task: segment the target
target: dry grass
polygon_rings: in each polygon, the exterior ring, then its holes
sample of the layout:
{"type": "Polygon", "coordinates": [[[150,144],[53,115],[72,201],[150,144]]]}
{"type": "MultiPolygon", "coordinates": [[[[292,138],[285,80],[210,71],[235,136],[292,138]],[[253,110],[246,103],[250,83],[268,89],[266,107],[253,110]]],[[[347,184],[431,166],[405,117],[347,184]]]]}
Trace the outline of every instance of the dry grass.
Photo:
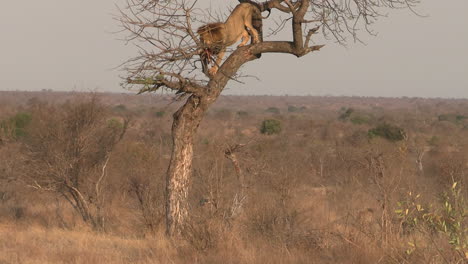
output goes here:
{"type": "Polygon", "coordinates": [[[9,224],[1,224],[0,227],[0,258],[0,263],[22,264],[33,263],[148,263],[169,263],[174,262],[175,252],[170,250],[166,240],[159,238],[146,239],[124,238],[110,235],[94,233],[87,230],[67,230],[55,228],[46,228],[39,226],[32,226],[9,224]]]}
{"type": "MultiPolygon", "coordinates": [[[[337,260],[338,252],[330,252],[328,256],[313,254],[304,254],[303,250],[295,249],[290,250],[284,246],[274,246],[265,240],[252,238],[248,241],[243,241],[233,234],[226,234],[225,240],[217,245],[216,250],[200,252],[183,242],[174,246],[163,236],[155,236],[144,238],[124,238],[112,235],[95,233],[89,230],[67,230],[55,228],[46,228],[39,226],[30,226],[10,224],[0,224],[0,263],[18,264],[47,263],[84,263],[88,264],[103,263],[233,263],[310,263],[311,259],[326,261],[328,258],[337,260]]],[[[349,262],[343,258],[340,263],[357,263],[351,260],[349,262]]],[[[344,246],[341,250],[347,250],[344,246]]]]}
{"type": "MultiPolygon", "coordinates": [[[[172,104],[167,97],[112,95],[102,96],[104,120],[130,117],[131,122],[126,135],[112,152],[101,194],[103,227],[97,232],[84,223],[79,214],[56,190],[39,191],[27,186],[35,183],[25,175],[35,171],[31,166],[34,162],[27,152],[32,143],[31,136],[38,132],[37,121],[54,127],[47,115],[39,116],[37,109],[53,103],[55,111],[66,109],[62,103],[75,97],[65,93],[3,93],[0,99],[0,123],[20,112],[29,112],[35,121],[26,130],[26,137],[14,138],[0,131],[0,264],[33,263],[281,263],[393,263],[450,263],[460,259],[444,236],[430,230],[421,233],[408,229],[394,212],[399,201],[404,201],[409,190],[421,195],[422,205],[437,204],[439,195],[455,181],[460,182],[467,201],[468,141],[468,119],[438,120],[441,114],[468,116],[466,100],[385,99],[381,98],[247,97],[222,97],[205,118],[196,137],[192,184],[189,195],[190,205],[190,224],[182,241],[168,241],[163,234],[163,204],[164,176],[170,156],[171,142],[170,137],[171,113],[180,102],[172,104]],[[367,131],[382,122],[397,124],[407,132],[407,140],[392,142],[379,138],[369,139],[367,131]],[[241,200],[242,187],[232,163],[224,155],[226,147],[236,144],[247,144],[235,154],[245,179],[247,199],[241,200]],[[261,121],[270,118],[278,119],[284,127],[279,135],[265,136],[258,131],[261,121]],[[347,121],[339,118],[348,106],[356,110],[347,121]],[[425,167],[422,172],[417,162],[422,150],[426,151],[421,161],[425,167]],[[270,107],[279,108],[280,114],[264,111],[270,107]],[[296,106],[294,113],[288,111],[290,105],[296,106]],[[413,249],[408,243],[417,242],[413,249]]],[[[90,203],[96,202],[92,178],[81,178],[80,187],[90,203]]],[[[85,176],[94,171],[82,169],[85,176]]],[[[62,165],[66,172],[68,163],[62,165]]]]}

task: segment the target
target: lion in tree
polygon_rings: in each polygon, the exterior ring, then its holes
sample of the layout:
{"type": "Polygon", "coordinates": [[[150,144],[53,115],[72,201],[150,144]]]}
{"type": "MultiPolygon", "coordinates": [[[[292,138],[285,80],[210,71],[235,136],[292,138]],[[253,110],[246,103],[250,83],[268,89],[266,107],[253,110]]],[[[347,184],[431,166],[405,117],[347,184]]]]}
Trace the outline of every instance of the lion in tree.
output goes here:
{"type": "Polygon", "coordinates": [[[253,2],[246,2],[236,6],[228,18],[225,23],[220,22],[208,24],[200,27],[197,31],[200,37],[201,42],[205,47],[201,55],[203,72],[207,73],[206,69],[210,62],[213,62],[212,56],[217,56],[213,66],[208,70],[208,74],[212,76],[216,74],[220,64],[226,52],[226,48],[234,44],[240,40],[242,40],[238,47],[245,46],[251,38],[253,44],[260,42],[261,38],[259,30],[261,34],[261,26],[256,25],[257,29],[252,24],[253,20],[260,17],[261,18],[259,7],[253,2]]]}

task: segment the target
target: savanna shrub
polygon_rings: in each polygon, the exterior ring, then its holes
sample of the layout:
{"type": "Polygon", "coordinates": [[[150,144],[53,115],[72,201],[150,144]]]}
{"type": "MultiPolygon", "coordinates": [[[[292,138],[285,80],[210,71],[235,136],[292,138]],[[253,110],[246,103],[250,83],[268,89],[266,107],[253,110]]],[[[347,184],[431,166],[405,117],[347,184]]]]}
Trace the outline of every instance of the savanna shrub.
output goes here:
{"type": "Polygon", "coordinates": [[[124,124],[119,120],[115,118],[112,118],[107,121],[107,127],[111,129],[114,129],[119,130],[124,128],[124,124]]]}
{"type": "Polygon", "coordinates": [[[288,112],[299,112],[300,110],[298,107],[294,106],[290,105],[292,106],[288,106],[288,112]]]}
{"type": "Polygon", "coordinates": [[[354,111],[354,109],[352,108],[343,108],[339,111],[342,112],[339,116],[338,119],[342,121],[344,121],[348,120],[351,115],[354,111]]]}
{"type": "Polygon", "coordinates": [[[384,138],[390,141],[400,141],[404,139],[405,137],[405,133],[403,129],[397,126],[385,123],[383,123],[368,131],[369,138],[380,137],[384,138]]]}
{"type": "Polygon", "coordinates": [[[370,118],[366,116],[362,115],[358,115],[353,117],[349,120],[354,124],[357,125],[366,124],[370,122],[370,118]]]}
{"type": "MultiPolygon", "coordinates": [[[[454,182],[452,186],[449,190],[442,193],[438,203],[432,203],[427,205],[420,200],[421,195],[409,192],[403,201],[398,202],[395,212],[401,222],[401,225],[406,233],[410,233],[417,232],[428,240],[434,241],[434,237],[438,235],[450,245],[451,252],[447,252],[444,254],[451,254],[454,258],[454,263],[465,263],[464,261],[468,260],[468,202],[465,194],[461,191],[464,189],[459,186],[458,182],[454,182]]],[[[424,245],[419,245],[415,243],[408,243],[409,247],[405,252],[409,255],[416,251],[424,250],[424,245]]]]}
{"type": "Polygon", "coordinates": [[[279,114],[280,114],[280,110],[278,108],[274,107],[270,107],[266,109],[266,112],[270,113],[279,114]]]}
{"type": "Polygon", "coordinates": [[[267,119],[262,122],[260,132],[263,134],[271,135],[275,134],[279,134],[281,131],[282,130],[281,123],[279,120],[271,119],[267,119]]]}
{"type": "Polygon", "coordinates": [[[348,121],[348,119],[352,123],[356,125],[367,124],[371,123],[372,120],[372,116],[368,115],[368,114],[356,112],[353,108],[342,108],[340,111],[340,116],[339,114],[338,120],[343,121],[348,121]]]}
{"type": "Polygon", "coordinates": [[[439,115],[438,118],[439,121],[446,121],[454,123],[459,123],[466,119],[468,119],[468,117],[463,115],[455,114],[441,114],[443,115],[439,115]]]}
{"type": "Polygon", "coordinates": [[[239,111],[235,114],[238,114],[236,115],[242,118],[250,116],[248,115],[250,114],[246,111],[239,111]]]}
{"type": "Polygon", "coordinates": [[[156,117],[161,118],[165,116],[166,112],[164,111],[156,111],[154,114],[156,117]]]}
{"type": "Polygon", "coordinates": [[[113,111],[119,112],[123,112],[127,111],[127,107],[125,105],[121,104],[118,105],[113,108],[115,110],[113,111]]]}
{"type": "Polygon", "coordinates": [[[2,121],[0,124],[0,128],[5,132],[10,131],[12,137],[17,138],[21,137],[26,136],[26,132],[25,129],[27,125],[31,122],[32,118],[31,114],[25,112],[21,112],[6,120],[2,121]]]}

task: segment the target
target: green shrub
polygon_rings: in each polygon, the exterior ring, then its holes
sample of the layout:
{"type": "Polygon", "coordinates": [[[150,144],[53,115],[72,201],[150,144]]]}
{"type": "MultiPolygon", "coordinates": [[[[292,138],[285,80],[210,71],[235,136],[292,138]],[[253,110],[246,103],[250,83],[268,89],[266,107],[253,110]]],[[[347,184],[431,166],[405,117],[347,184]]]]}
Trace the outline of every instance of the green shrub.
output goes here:
{"type": "Polygon", "coordinates": [[[446,121],[454,123],[461,123],[463,120],[468,119],[468,117],[463,115],[455,114],[442,114],[438,116],[438,120],[441,121],[446,121]]]}
{"type": "Polygon", "coordinates": [[[274,107],[269,107],[267,110],[266,108],[266,112],[277,114],[280,114],[280,110],[278,108],[274,107]]]}
{"type": "Polygon", "coordinates": [[[403,129],[394,125],[386,124],[388,123],[383,123],[374,128],[369,130],[367,135],[371,138],[377,137],[381,137],[391,141],[399,141],[404,139],[406,134],[405,133],[403,129]]]}
{"type": "Polygon", "coordinates": [[[428,144],[432,146],[436,146],[438,145],[440,141],[439,137],[435,136],[433,136],[428,140],[428,144]]]}
{"type": "Polygon", "coordinates": [[[121,121],[115,118],[112,118],[108,120],[107,123],[108,128],[113,129],[123,129],[124,125],[121,121]]]}
{"type": "Polygon", "coordinates": [[[351,117],[350,120],[352,123],[357,125],[366,124],[370,122],[370,118],[367,116],[361,115],[358,115],[351,117]]]}
{"type": "Polygon", "coordinates": [[[341,108],[340,112],[343,112],[339,115],[338,119],[342,121],[344,121],[348,120],[351,115],[354,111],[354,109],[350,108],[341,108]]]}
{"type": "Polygon", "coordinates": [[[156,111],[154,114],[156,117],[161,118],[165,116],[166,112],[164,111],[156,111]]]}
{"type": "MultiPolygon", "coordinates": [[[[433,237],[439,234],[441,238],[445,239],[451,247],[452,255],[458,260],[452,263],[463,263],[468,257],[468,201],[459,183],[455,181],[449,190],[442,193],[440,201],[437,203],[424,204],[421,200],[421,195],[409,192],[405,199],[397,203],[396,214],[401,221],[401,225],[406,233],[418,232],[420,236],[428,237],[428,240],[434,240],[433,237]]],[[[424,245],[421,246],[416,243],[408,243],[409,248],[405,251],[409,255],[418,250],[424,250],[424,245]]],[[[433,245],[437,247],[440,245],[433,245]]]]}
{"type": "Polygon", "coordinates": [[[238,114],[236,115],[243,118],[249,116],[249,113],[246,111],[239,111],[235,114],[238,114]]]}
{"type": "Polygon", "coordinates": [[[370,114],[356,112],[353,108],[344,108],[344,107],[340,109],[338,119],[341,121],[348,121],[348,120],[352,123],[356,125],[367,124],[371,123],[372,119],[373,119],[372,115],[368,115],[370,114]]]}
{"type": "Polygon", "coordinates": [[[0,128],[4,131],[2,132],[8,133],[9,130],[10,132],[12,137],[17,138],[26,136],[26,130],[27,125],[31,122],[32,118],[31,113],[21,112],[6,120],[5,120],[0,123],[0,128]]]}
{"type": "Polygon", "coordinates": [[[19,128],[24,128],[29,124],[32,119],[31,114],[23,112],[22,112],[15,115],[12,120],[18,129],[19,128]]]}
{"type": "Polygon", "coordinates": [[[298,107],[294,106],[288,106],[288,112],[299,112],[300,110],[298,107]]]}
{"type": "Polygon", "coordinates": [[[119,112],[123,112],[127,111],[127,107],[125,105],[121,104],[118,105],[114,107],[114,111],[119,112]]]}
{"type": "Polygon", "coordinates": [[[273,119],[267,119],[262,122],[260,132],[263,134],[271,135],[280,133],[282,129],[280,121],[273,119]]]}

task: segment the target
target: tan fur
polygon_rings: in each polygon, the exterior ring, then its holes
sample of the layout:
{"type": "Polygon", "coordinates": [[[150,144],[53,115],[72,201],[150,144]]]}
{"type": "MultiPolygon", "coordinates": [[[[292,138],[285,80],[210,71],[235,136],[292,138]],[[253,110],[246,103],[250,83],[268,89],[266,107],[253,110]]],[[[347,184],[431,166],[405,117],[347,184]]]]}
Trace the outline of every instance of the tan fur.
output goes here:
{"type": "Polygon", "coordinates": [[[253,43],[259,43],[259,36],[257,30],[252,25],[252,17],[254,12],[258,12],[258,8],[252,4],[246,3],[241,3],[235,7],[228,19],[223,23],[213,23],[205,25],[199,28],[197,32],[200,36],[200,39],[203,44],[207,46],[207,51],[208,55],[205,55],[204,64],[208,64],[210,60],[208,57],[211,55],[218,55],[214,66],[209,70],[209,74],[214,75],[217,71],[220,64],[223,58],[227,47],[232,45],[242,39],[242,41],[238,47],[245,46],[250,39],[250,36],[246,28],[252,33],[253,43]]]}
{"type": "Polygon", "coordinates": [[[197,33],[200,35],[200,39],[202,43],[209,46],[218,44],[221,45],[223,44],[224,34],[225,30],[220,29],[224,27],[223,23],[212,23],[203,26],[198,29],[197,33]]]}

